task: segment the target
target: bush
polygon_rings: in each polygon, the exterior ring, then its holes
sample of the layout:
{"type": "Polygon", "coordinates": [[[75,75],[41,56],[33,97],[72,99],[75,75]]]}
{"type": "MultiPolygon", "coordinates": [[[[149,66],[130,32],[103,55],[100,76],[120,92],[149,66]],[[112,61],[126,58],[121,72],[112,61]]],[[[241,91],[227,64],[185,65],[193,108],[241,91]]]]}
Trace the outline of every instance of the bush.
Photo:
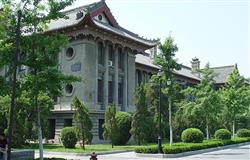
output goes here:
{"type": "Polygon", "coordinates": [[[63,144],[65,148],[74,148],[77,142],[77,135],[74,127],[66,127],[62,129],[61,134],[61,139],[63,144]]]}
{"type": "Polygon", "coordinates": [[[135,152],[138,153],[158,153],[158,147],[156,145],[153,145],[149,146],[140,146],[135,148],[135,152]]]}
{"type": "Polygon", "coordinates": [[[117,112],[116,117],[116,119],[118,130],[117,136],[114,140],[114,144],[117,145],[125,145],[127,143],[131,136],[130,132],[129,132],[131,128],[132,117],[131,114],[130,114],[126,112],[117,112]]]}
{"type": "Polygon", "coordinates": [[[189,128],[185,130],[184,130],[181,135],[181,138],[183,142],[190,143],[201,143],[203,141],[204,137],[203,133],[198,129],[196,128],[189,128]]]}
{"type": "Polygon", "coordinates": [[[218,139],[223,140],[227,140],[231,139],[231,132],[229,130],[225,129],[220,129],[216,131],[215,134],[215,138],[218,139]]]}
{"type": "Polygon", "coordinates": [[[237,131],[237,136],[240,137],[250,137],[250,130],[246,129],[241,129],[237,131]]]}

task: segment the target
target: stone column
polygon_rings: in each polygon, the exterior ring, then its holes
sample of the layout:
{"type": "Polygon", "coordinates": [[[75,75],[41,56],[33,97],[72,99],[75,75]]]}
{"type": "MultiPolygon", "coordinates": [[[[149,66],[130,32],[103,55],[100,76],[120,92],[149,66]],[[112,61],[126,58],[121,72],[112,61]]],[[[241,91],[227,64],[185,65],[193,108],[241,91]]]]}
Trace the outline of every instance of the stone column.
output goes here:
{"type": "Polygon", "coordinates": [[[129,81],[128,86],[128,106],[127,111],[132,112],[136,111],[135,110],[134,103],[133,99],[134,100],[135,83],[135,56],[134,54],[129,52],[128,55],[128,83],[129,81]]]}
{"type": "Polygon", "coordinates": [[[124,59],[123,63],[124,61],[123,68],[124,66],[124,71],[123,86],[123,110],[126,111],[126,109],[128,106],[127,93],[128,95],[128,54],[126,50],[123,54],[124,55],[124,59]]]}
{"type": "Polygon", "coordinates": [[[109,58],[109,48],[107,43],[104,43],[104,68],[105,68],[103,80],[104,85],[103,86],[103,97],[104,111],[105,109],[108,105],[108,92],[109,86],[108,88],[109,80],[109,68],[108,64],[109,58]]]}
{"type": "Polygon", "coordinates": [[[114,52],[114,86],[113,99],[114,103],[116,106],[117,108],[118,106],[118,53],[119,55],[118,51],[118,47],[116,46],[115,45],[114,52]]]}

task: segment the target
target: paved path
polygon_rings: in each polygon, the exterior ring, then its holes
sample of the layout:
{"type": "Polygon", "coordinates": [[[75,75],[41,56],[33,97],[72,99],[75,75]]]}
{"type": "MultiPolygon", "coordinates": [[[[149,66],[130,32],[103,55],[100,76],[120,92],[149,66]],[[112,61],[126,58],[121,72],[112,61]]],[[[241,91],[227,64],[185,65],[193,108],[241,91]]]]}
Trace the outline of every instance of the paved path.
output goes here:
{"type": "MultiPolygon", "coordinates": [[[[217,151],[190,156],[179,158],[168,158],[166,159],[177,160],[250,160],[250,145],[246,145],[244,146],[236,147],[229,149],[217,151]]],[[[114,154],[104,155],[100,155],[98,156],[98,160],[163,160],[167,158],[150,158],[140,157],[136,157],[135,153],[131,152],[128,152],[124,153],[114,154]]],[[[63,154],[59,156],[57,154],[57,157],[68,158],[66,159],[83,160],[89,160],[89,157],[83,156],[82,157],[78,156],[72,156],[65,154],[63,154]]],[[[45,157],[54,157],[56,156],[50,155],[45,155],[45,157]]],[[[36,156],[38,155],[36,152],[36,156]]]]}

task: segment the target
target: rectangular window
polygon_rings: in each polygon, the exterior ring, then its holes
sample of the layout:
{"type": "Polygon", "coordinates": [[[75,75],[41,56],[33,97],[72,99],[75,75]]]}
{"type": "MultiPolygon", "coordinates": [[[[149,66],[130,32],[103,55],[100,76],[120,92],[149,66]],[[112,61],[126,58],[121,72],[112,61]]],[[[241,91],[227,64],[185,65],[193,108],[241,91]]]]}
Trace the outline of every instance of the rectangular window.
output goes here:
{"type": "Polygon", "coordinates": [[[99,64],[103,65],[104,63],[104,54],[103,45],[100,41],[98,44],[98,64],[99,64]]]}
{"type": "Polygon", "coordinates": [[[113,81],[109,81],[109,87],[108,85],[109,91],[108,89],[109,94],[108,97],[108,101],[109,103],[113,103],[113,81]]]}
{"type": "Polygon", "coordinates": [[[104,130],[103,129],[104,119],[99,119],[98,127],[98,131],[99,139],[102,140],[104,139],[103,134],[104,130]]]}
{"type": "Polygon", "coordinates": [[[119,104],[123,104],[123,83],[118,83],[118,100],[119,104]]]}
{"type": "Polygon", "coordinates": [[[58,104],[58,97],[57,96],[53,96],[53,100],[54,104],[58,104]]]}
{"type": "Polygon", "coordinates": [[[72,119],[64,119],[64,127],[71,127],[72,125],[72,119]]]}
{"type": "Polygon", "coordinates": [[[56,120],[54,119],[49,119],[48,122],[48,126],[47,139],[54,139],[55,137],[55,132],[56,120]]]}
{"type": "Polygon", "coordinates": [[[123,56],[124,56],[122,52],[122,50],[120,47],[118,50],[118,65],[120,69],[123,69],[123,56]]]}
{"type": "Polygon", "coordinates": [[[114,55],[113,50],[113,49],[112,45],[109,45],[109,61],[113,62],[114,55]]]}
{"type": "Polygon", "coordinates": [[[98,79],[98,102],[101,103],[103,102],[103,80],[102,79],[98,79]]]}

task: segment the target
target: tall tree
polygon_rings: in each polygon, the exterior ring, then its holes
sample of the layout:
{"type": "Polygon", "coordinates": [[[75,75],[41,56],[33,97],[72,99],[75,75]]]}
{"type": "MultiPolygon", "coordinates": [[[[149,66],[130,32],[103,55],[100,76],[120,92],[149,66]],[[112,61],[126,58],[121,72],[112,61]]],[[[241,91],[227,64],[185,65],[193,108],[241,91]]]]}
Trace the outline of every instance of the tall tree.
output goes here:
{"type": "Polygon", "coordinates": [[[111,141],[112,149],[114,146],[114,141],[117,136],[118,130],[118,128],[116,120],[116,106],[114,105],[112,105],[108,107],[105,112],[105,121],[103,125],[104,131],[103,136],[104,134],[104,138],[109,140],[111,141]]]}
{"type": "Polygon", "coordinates": [[[155,56],[154,63],[159,66],[161,67],[161,76],[162,74],[161,80],[163,83],[163,88],[164,93],[166,93],[168,97],[168,101],[169,107],[168,105],[169,115],[169,120],[170,140],[170,146],[171,146],[173,142],[173,138],[172,119],[172,104],[176,97],[174,95],[176,90],[173,89],[174,85],[173,84],[175,80],[174,76],[174,72],[175,70],[179,70],[181,69],[181,65],[177,63],[177,59],[175,59],[175,52],[179,51],[178,50],[178,48],[176,44],[174,44],[174,39],[170,36],[168,37],[167,37],[163,44],[159,42],[158,47],[160,52],[155,56]]]}
{"type": "Polygon", "coordinates": [[[249,87],[246,86],[244,77],[239,74],[237,67],[235,67],[232,72],[227,79],[227,81],[226,85],[222,90],[222,95],[225,108],[223,109],[224,113],[223,114],[228,123],[231,124],[232,128],[233,138],[235,135],[235,127],[236,117],[246,112],[248,112],[249,108],[250,98],[249,91],[249,87]]]}
{"type": "Polygon", "coordinates": [[[193,97],[191,102],[187,100],[185,107],[186,113],[194,117],[193,115],[197,116],[204,115],[204,119],[203,122],[205,122],[206,139],[209,139],[210,135],[210,129],[213,121],[218,115],[221,111],[221,106],[218,94],[215,90],[214,83],[214,79],[216,75],[214,71],[210,68],[209,64],[205,64],[207,65],[202,69],[198,70],[201,76],[201,82],[194,88],[189,88],[185,91],[188,98],[193,97]]]}
{"type": "Polygon", "coordinates": [[[139,146],[141,143],[146,138],[148,130],[148,125],[149,125],[146,119],[149,115],[148,108],[146,100],[146,89],[144,85],[142,84],[136,88],[135,95],[135,108],[136,106],[135,112],[133,115],[133,116],[130,133],[132,134],[137,141],[139,146]]]}
{"type": "MultiPolygon", "coordinates": [[[[46,31],[46,24],[52,20],[60,18],[66,18],[61,11],[66,7],[72,4],[73,0],[51,0],[47,1],[43,0],[22,0],[17,5],[15,1],[5,0],[1,0],[3,7],[9,9],[11,14],[12,19],[8,22],[14,22],[14,26],[18,26],[16,30],[16,35],[21,35],[20,42],[18,37],[14,38],[13,34],[10,33],[7,43],[9,41],[13,43],[16,39],[16,53],[19,53],[19,42],[21,43],[21,52],[27,54],[24,56],[28,57],[22,62],[18,65],[25,65],[29,67],[31,71],[30,71],[26,81],[29,83],[34,96],[33,101],[33,106],[35,106],[37,111],[37,121],[39,141],[40,159],[44,159],[43,158],[42,136],[40,119],[41,119],[39,103],[38,102],[38,96],[40,92],[44,92],[53,95],[50,93],[59,93],[62,87],[64,81],[60,78],[65,78],[58,70],[56,67],[57,62],[55,58],[59,52],[62,46],[66,44],[67,40],[67,37],[61,35],[55,34],[53,35],[43,34],[44,31],[46,31]],[[15,14],[18,9],[18,22],[15,18],[15,14]],[[19,34],[20,28],[20,25],[23,31],[19,34]],[[54,83],[50,83],[54,80],[54,83]]],[[[13,71],[15,76],[16,67],[14,63],[13,71]]],[[[14,106],[16,104],[13,98],[11,106],[14,106]]],[[[17,62],[17,58],[16,54],[13,62],[17,62]]],[[[15,86],[15,78],[14,76],[13,87],[15,86]]],[[[8,131],[11,133],[11,126],[8,131]]],[[[12,122],[12,118],[10,118],[10,122],[12,122]]],[[[13,94],[15,91],[13,88],[13,94]]],[[[10,148],[8,152],[10,153],[10,148]]]]}
{"type": "Polygon", "coordinates": [[[80,137],[82,141],[82,148],[85,149],[85,141],[88,140],[88,142],[91,142],[92,138],[92,134],[91,131],[92,127],[92,123],[90,117],[88,109],[77,97],[74,97],[74,98],[71,105],[73,109],[74,108],[75,109],[74,118],[76,124],[76,128],[78,135],[78,137],[80,137]]]}

